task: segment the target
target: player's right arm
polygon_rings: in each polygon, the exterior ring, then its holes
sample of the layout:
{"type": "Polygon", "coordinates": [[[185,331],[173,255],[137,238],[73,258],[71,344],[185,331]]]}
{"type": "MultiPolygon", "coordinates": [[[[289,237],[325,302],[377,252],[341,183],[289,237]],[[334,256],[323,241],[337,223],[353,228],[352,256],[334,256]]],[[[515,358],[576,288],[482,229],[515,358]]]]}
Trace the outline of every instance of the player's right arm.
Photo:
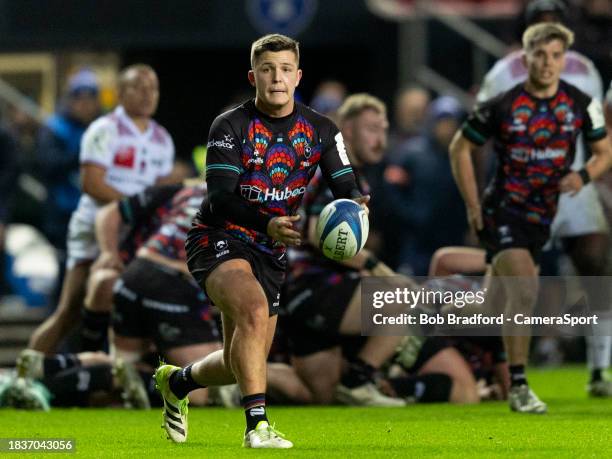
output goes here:
{"type": "Polygon", "coordinates": [[[183,187],[176,185],[155,186],[150,187],[133,196],[124,198],[119,201],[111,202],[100,209],[96,215],[95,230],[96,236],[100,250],[100,255],[95,263],[94,268],[106,268],[123,269],[123,263],[119,254],[120,244],[120,235],[123,231],[136,226],[149,219],[156,209],[171,199],[183,187]]]}
{"type": "Polygon", "coordinates": [[[208,190],[208,210],[214,216],[241,226],[261,232],[282,243],[289,245],[297,245],[301,243],[300,232],[293,230],[293,222],[298,220],[299,216],[284,216],[274,217],[261,211],[241,196],[236,193],[242,168],[240,139],[235,133],[228,119],[221,116],[216,118],[211,127],[208,140],[208,146],[206,164],[206,178],[208,190]]]}
{"type": "Polygon", "coordinates": [[[477,185],[472,158],[472,153],[477,146],[463,135],[462,131],[458,130],[453,139],[449,147],[451,167],[454,178],[465,203],[469,223],[472,229],[479,231],[483,228],[481,209],[478,194],[477,185]]]}
{"type": "Polygon", "coordinates": [[[89,127],[83,136],[80,153],[82,190],[93,198],[98,202],[105,203],[120,199],[123,195],[105,182],[107,168],[111,165],[113,159],[112,142],[112,128],[105,118],[96,121],[89,127]]]}
{"type": "Polygon", "coordinates": [[[476,107],[463,125],[456,133],[449,147],[450,159],[453,176],[465,203],[469,225],[476,231],[481,230],[483,226],[481,208],[478,193],[477,184],[472,157],[472,153],[480,146],[484,145],[492,133],[493,116],[492,103],[488,102],[476,107]]]}

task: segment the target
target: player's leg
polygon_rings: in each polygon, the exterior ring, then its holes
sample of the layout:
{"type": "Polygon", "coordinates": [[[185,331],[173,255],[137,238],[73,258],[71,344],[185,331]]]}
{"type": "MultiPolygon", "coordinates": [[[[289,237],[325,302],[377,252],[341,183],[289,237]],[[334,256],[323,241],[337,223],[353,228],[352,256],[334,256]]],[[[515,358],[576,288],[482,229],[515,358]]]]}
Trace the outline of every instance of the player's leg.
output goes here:
{"type": "MultiPolygon", "coordinates": [[[[221,342],[210,342],[208,343],[201,343],[175,347],[163,350],[163,354],[168,363],[180,367],[184,367],[205,357],[217,351],[222,350],[222,346],[221,342]]],[[[209,396],[208,392],[208,388],[200,388],[189,393],[189,400],[191,404],[198,406],[203,406],[207,404],[209,396]]]]}
{"type": "MultiPolygon", "coordinates": [[[[374,379],[376,371],[394,355],[403,337],[399,336],[370,336],[366,341],[357,354],[348,360],[348,368],[343,374],[336,390],[336,397],[342,402],[347,404],[367,406],[404,406],[403,400],[387,396],[381,393],[376,386],[374,379]]],[[[357,285],[341,320],[338,331],[342,335],[354,336],[361,334],[361,286],[357,285]]]]}
{"type": "Polygon", "coordinates": [[[78,323],[80,319],[80,313],[85,293],[86,283],[91,265],[91,261],[85,261],[67,269],[63,284],[59,303],[56,310],[35,330],[30,339],[28,347],[45,353],[54,353],[59,344],[78,323]]]}
{"type": "Polygon", "coordinates": [[[98,269],[90,273],[87,285],[87,289],[82,312],[81,345],[82,350],[87,351],[95,351],[103,348],[108,336],[113,300],[113,288],[117,279],[121,276],[119,272],[113,269],[98,269]]]}
{"type": "MultiPolygon", "coordinates": [[[[418,372],[418,375],[435,374],[444,374],[451,378],[452,384],[448,400],[452,403],[478,403],[480,400],[478,394],[476,381],[471,370],[462,355],[454,347],[446,347],[436,353],[429,359],[425,362],[418,372]]],[[[425,391],[427,390],[427,386],[425,386],[425,391]]],[[[433,391],[434,387],[429,389],[433,391]]]]}
{"type": "Polygon", "coordinates": [[[299,376],[296,370],[293,366],[278,362],[268,362],[267,369],[267,392],[273,396],[277,400],[300,404],[309,404],[313,403],[313,397],[311,392],[303,380],[299,376]]]}
{"type": "Polygon", "coordinates": [[[486,268],[486,263],[485,259],[486,253],[484,250],[470,247],[444,247],[437,250],[432,257],[429,268],[429,277],[444,276],[449,276],[455,274],[471,274],[484,272],[486,268]]]}
{"type": "Polygon", "coordinates": [[[334,347],[318,351],[307,355],[293,356],[291,363],[299,377],[308,388],[312,396],[313,403],[318,404],[329,404],[333,401],[336,387],[340,381],[342,364],[342,352],[339,346],[334,347]]]}
{"type": "MultiPolygon", "coordinates": [[[[500,251],[493,259],[493,267],[494,275],[501,281],[504,291],[506,316],[510,317],[520,313],[528,316],[532,314],[537,299],[538,287],[538,270],[528,249],[521,248],[511,248],[500,251]]],[[[510,370],[511,384],[509,399],[511,409],[520,412],[541,414],[546,412],[546,404],[540,401],[528,386],[525,369],[528,362],[530,337],[526,330],[520,329],[510,323],[506,322],[502,327],[504,338],[504,344],[507,355],[510,370]]]]}
{"type": "Polygon", "coordinates": [[[586,337],[587,349],[587,363],[591,374],[587,390],[591,396],[612,397],[612,382],[605,379],[605,374],[610,364],[612,344],[612,321],[610,296],[608,290],[602,283],[602,279],[593,276],[604,276],[606,272],[609,238],[608,234],[600,233],[596,234],[586,234],[564,239],[568,254],[582,279],[591,311],[599,316],[598,324],[592,326],[592,335],[586,337]]]}

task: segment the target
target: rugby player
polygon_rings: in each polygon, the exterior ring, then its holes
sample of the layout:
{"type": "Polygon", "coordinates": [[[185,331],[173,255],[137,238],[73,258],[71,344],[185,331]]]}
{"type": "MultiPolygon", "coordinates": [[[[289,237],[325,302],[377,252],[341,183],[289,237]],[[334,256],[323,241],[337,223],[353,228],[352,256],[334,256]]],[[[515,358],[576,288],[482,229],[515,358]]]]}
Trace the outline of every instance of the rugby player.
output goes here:
{"type": "Polygon", "coordinates": [[[257,89],[255,98],[217,117],[210,128],[206,166],[206,177],[209,195],[195,219],[186,244],[190,272],[222,314],[224,348],[184,368],[163,364],[156,372],[157,383],[164,400],[164,424],[169,437],[177,443],[187,440],[187,396],[190,391],[206,386],[239,383],[246,421],[243,446],[251,448],[289,448],[293,446],[268,421],[266,410],[266,360],[275,330],[281,286],[285,278],[286,247],[301,244],[301,234],[292,226],[299,218],[296,213],[307,185],[319,166],[337,198],[356,198],[364,207],[368,199],[359,193],[341,134],[331,121],[294,100],[294,92],[301,79],[298,42],[288,37],[276,34],[257,39],[251,47],[251,69],[248,74],[249,83],[257,89]]]}
{"type": "MultiPolygon", "coordinates": [[[[559,199],[558,210],[551,226],[552,241],[561,240],[562,246],[571,259],[579,276],[604,276],[607,272],[607,257],[609,246],[609,229],[598,194],[593,184],[586,184],[576,195],[564,194],[559,199]]],[[[591,375],[587,390],[591,396],[612,396],[612,382],[605,380],[603,376],[610,363],[612,319],[607,318],[611,305],[609,295],[592,296],[588,299],[594,310],[599,311],[600,322],[593,326],[593,336],[587,336],[587,360],[591,375]]],[[[522,58],[523,50],[517,50],[500,59],[486,75],[477,97],[478,102],[484,102],[522,82],[527,78],[527,69],[522,58]]],[[[561,78],[597,100],[601,100],[603,96],[602,81],[601,76],[591,60],[577,51],[567,50],[565,57],[565,64],[561,72],[561,78]]],[[[566,22],[568,18],[567,8],[562,0],[533,0],[527,6],[524,19],[527,25],[543,22],[566,22]]],[[[577,140],[575,158],[572,164],[572,170],[580,170],[589,156],[584,139],[581,135],[577,140]]],[[[585,291],[592,292],[604,290],[599,288],[589,288],[588,283],[585,291]]]]}
{"type": "MultiPolygon", "coordinates": [[[[550,227],[556,211],[559,194],[565,192],[575,194],[585,185],[609,170],[611,152],[603,118],[601,103],[559,78],[565,63],[565,52],[573,42],[573,33],[559,23],[543,23],[530,26],[523,35],[524,63],[528,70],[527,80],[490,100],[478,105],[451,143],[450,150],[453,173],[466,204],[469,222],[487,251],[487,261],[491,266],[493,276],[499,276],[505,295],[507,312],[531,314],[536,299],[538,288],[538,268],[542,248],[550,234],[550,227]],[[470,153],[492,136],[495,140],[494,147],[499,161],[496,174],[480,202],[470,153]],[[580,171],[571,171],[577,139],[581,131],[590,145],[593,155],[580,171]]],[[[529,351],[530,335],[504,324],[504,342],[510,367],[511,383],[509,402],[512,410],[524,413],[546,413],[547,407],[529,387],[525,372],[529,351]]]]}
{"type": "MultiPolygon", "coordinates": [[[[121,72],[119,79],[119,105],[113,112],[98,119],[91,124],[83,136],[80,155],[83,194],[69,224],[67,270],[58,307],[55,311],[33,334],[29,343],[30,348],[47,353],[53,353],[60,342],[78,322],[91,265],[98,255],[98,249],[95,238],[94,223],[97,210],[105,203],[138,193],[146,187],[160,181],[171,173],[174,159],[174,147],[172,139],[166,130],[151,118],[157,109],[159,97],[159,83],[155,72],[149,65],[137,64],[128,67],[121,72]]],[[[86,312],[83,320],[85,329],[92,321],[99,322],[99,317],[89,317],[86,312]]]]}

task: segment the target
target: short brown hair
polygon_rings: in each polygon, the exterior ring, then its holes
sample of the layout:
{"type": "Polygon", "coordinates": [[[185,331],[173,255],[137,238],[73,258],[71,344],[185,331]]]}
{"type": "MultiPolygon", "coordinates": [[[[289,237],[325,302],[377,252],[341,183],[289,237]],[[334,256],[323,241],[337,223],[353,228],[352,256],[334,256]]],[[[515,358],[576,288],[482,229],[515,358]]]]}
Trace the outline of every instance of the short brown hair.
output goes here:
{"type": "Polygon", "coordinates": [[[338,123],[341,124],[360,115],[364,110],[372,110],[382,115],[386,116],[387,112],[385,103],[378,98],[367,93],[358,93],[347,97],[337,111],[338,123]]]}
{"type": "Polygon", "coordinates": [[[574,33],[566,27],[559,23],[554,23],[546,22],[532,25],[526,29],[522,37],[523,49],[526,51],[530,51],[537,45],[541,43],[547,43],[555,39],[560,40],[564,45],[564,49],[567,50],[574,42],[574,33]]]}
{"type": "Polygon", "coordinates": [[[269,34],[258,39],[252,43],[250,59],[252,68],[254,68],[257,58],[266,51],[276,52],[288,50],[294,52],[299,67],[299,61],[300,57],[299,52],[299,42],[287,36],[279,34],[269,34]]]}

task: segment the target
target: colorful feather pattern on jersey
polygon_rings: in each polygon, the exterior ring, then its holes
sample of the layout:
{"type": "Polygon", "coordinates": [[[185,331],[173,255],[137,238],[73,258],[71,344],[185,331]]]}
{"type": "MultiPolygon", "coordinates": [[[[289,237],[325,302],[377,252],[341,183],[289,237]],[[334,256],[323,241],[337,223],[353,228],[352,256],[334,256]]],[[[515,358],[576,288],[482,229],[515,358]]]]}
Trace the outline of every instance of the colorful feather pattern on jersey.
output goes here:
{"type": "Polygon", "coordinates": [[[500,136],[503,141],[503,150],[498,149],[499,169],[493,187],[489,189],[484,204],[490,208],[502,208],[533,223],[549,225],[556,213],[560,179],[569,172],[574,156],[576,138],[583,123],[581,112],[575,109],[575,102],[561,86],[556,95],[550,99],[536,99],[524,90],[520,92],[510,104],[510,110],[502,115],[500,136]]]}
{"type": "MultiPolygon", "coordinates": [[[[241,175],[239,185],[241,196],[251,202],[259,204],[258,209],[266,214],[276,216],[292,215],[296,213],[302,199],[309,180],[314,173],[321,157],[321,146],[315,136],[315,129],[304,117],[299,116],[286,132],[271,132],[260,119],[253,119],[249,124],[246,141],[242,146],[242,164],[244,171],[241,175]]],[[[267,253],[274,253],[285,250],[267,236],[226,221],[225,231],[267,253]]]]}

